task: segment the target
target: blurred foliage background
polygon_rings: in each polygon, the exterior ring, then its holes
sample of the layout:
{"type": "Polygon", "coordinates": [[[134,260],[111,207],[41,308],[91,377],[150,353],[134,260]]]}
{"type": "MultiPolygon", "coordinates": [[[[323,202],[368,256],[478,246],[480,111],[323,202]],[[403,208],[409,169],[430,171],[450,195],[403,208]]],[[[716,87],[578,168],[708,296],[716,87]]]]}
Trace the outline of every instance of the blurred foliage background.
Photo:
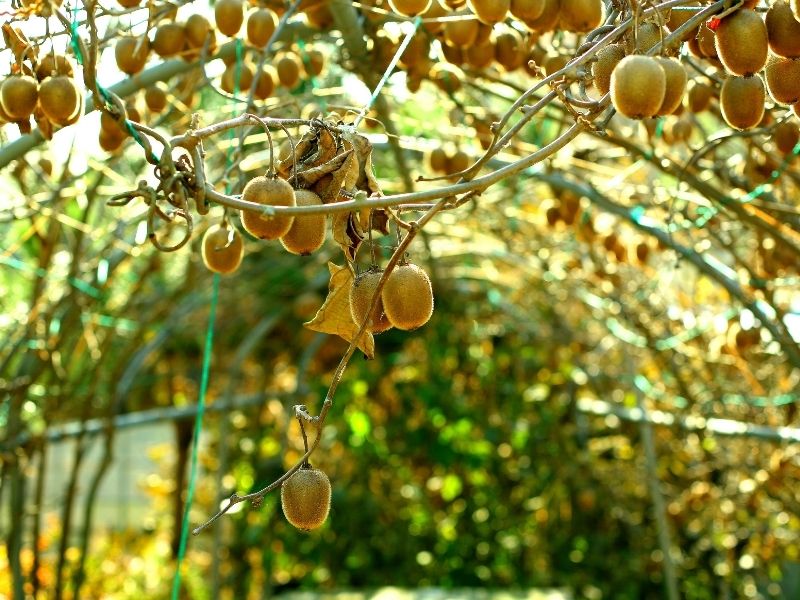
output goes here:
{"type": "MultiPolygon", "coordinates": [[[[579,598],[665,598],[665,562],[676,570],[681,597],[698,600],[722,598],[797,598],[800,593],[800,461],[796,412],[798,368],[786,355],[787,338],[777,341],[747,307],[772,307],[771,320],[797,334],[797,259],[740,215],[721,212],[706,228],[681,227],[666,241],[649,236],[638,209],[655,222],[695,223],[700,214],[696,188],[673,196],[682,179],[658,162],[664,156],[690,157],[690,148],[661,148],[644,126],[619,118],[610,141],[589,133],[533,171],[511,177],[459,208],[439,215],[414,244],[410,257],[432,276],[436,304],[432,321],[416,332],[390,331],[377,337],[374,361],[355,356],[346,372],[312,463],[327,472],[334,487],[331,515],[323,529],[306,535],[288,526],[272,493],[258,509],[242,507],[191,540],[184,566],[184,598],[264,598],[289,590],[371,589],[389,583],[406,587],[565,588],[579,598]],[[687,257],[703,256],[726,277],[773,279],[774,287],[746,287],[748,304],[687,257]]],[[[94,142],[100,126],[94,114],[0,172],[0,328],[0,418],[2,454],[0,596],[13,597],[12,577],[23,578],[26,598],[167,598],[175,570],[212,281],[200,258],[200,233],[223,214],[218,206],[198,222],[190,245],[175,253],[159,253],[147,244],[144,206],[107,207],[105,201],[151,175],[138,146],[107,156],[94,142]]],[[[327,261],[342,262],[333,242],[311,257],[291,256],[277,246],[248,238],[241,270],[221,280],[206,414],[200,436],[200,478],[189,518],[194,525],[207,519],[232,492],[256,491],[277,478],[303,454],[293,405],[318,410],[346,343],[304,328],[327,294],[327,261]]],[[[371,132],[377,174],[386,193],[403,191],[406,180],[431,174],[424,157],[435,146],[480,155],[479,120],[509,107],[508,90],[476,75],[469,106],[428,82],[411,101],[403,77],[391,80],[386,92],[408,168],[397,162],[384,124],[371,132]]],[[[335,58],[323,76],[278,95],[266,112],[286,117],[362,105],[365,91],[342,65],[341,44],[300,24],[293,35],[313,39],[335,58]]],[[[190,71],[175,78],[166,115],[146,115],[163,131],[184,132],[194,111],[208,124],[237,111],[190,71]]],[[[239,169],[228,173],[225,158],[232,142],[223,137],[208,146],[210,170],[218,187],[238,186],[266,164],[266,140],[254,134],[242,141],[239,169]]],[[[554,140],[570,123],[557,106],[526,128],[492,168],[554,140]]],[[[714,157],[721,166],[744,152],[735,139],[714,157]]],[[[377,240],[380,261],[391,255],[392,236],[377,240]]],[[[18,138],[4,127],[4,144],[18,138]]]]}

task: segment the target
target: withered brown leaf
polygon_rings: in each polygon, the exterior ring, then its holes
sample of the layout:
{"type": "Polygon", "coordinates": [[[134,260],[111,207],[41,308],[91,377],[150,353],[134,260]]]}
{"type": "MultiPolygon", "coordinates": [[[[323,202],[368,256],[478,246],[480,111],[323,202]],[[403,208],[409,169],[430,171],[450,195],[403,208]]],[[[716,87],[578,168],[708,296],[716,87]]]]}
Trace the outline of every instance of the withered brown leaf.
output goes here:
{"type": "MultiPolygon", "coordinates": [[[[350,290],[354,277],[353,273],[347,264],[341,267],[329,261],[328,266],[331,276],[328,296],[312,320],[304,324],[305,327],[318,332],[337,335],[349,342],[354,340],[360,328],[360,324],[356,324],[351,315],[349,298],[350,290]]],[[[358,342],[358,348],[371,360],[374,356],[374,339],[371,333],[365,330],[358,342]]]]}

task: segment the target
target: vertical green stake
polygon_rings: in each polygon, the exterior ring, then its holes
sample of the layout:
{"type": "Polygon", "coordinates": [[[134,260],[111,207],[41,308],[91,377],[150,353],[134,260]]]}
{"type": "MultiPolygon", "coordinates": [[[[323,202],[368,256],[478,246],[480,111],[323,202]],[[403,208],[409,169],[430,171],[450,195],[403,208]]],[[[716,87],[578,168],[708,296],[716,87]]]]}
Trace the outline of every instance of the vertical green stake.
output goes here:
{"type": "MultiPolygon", "coordinates": [[[[192,443],[190,476],[185,507],[182,520],[181,535],[175,575],[172,588],[171,600],[178,600],[181,584],[181,568],[185,555],[189,530],[189,514],[195,491],[197,471],[197,460],[199,444],[199,437],[202,430],[206,396],[210,366],[214,327],[219,290],[220,275],[216,272],[213,277],[209,319],[204,349],[200,389],[192,443]]],[[[238,97],[243,48],[241,39],[236,39],[236,63],[234,75],[234,97],[238,97]]],[[[228,150],[226,157],[227,165],[232,159],[232,145],[228,150]]],[[[226,193],[230,193],[230,184],[226,188],[226,193]]],[[[234,139],[230,131],[229,139],[234,139]]]]}
{"type": "Polygon", "coordinates": [[[197,470],[199,439],[202,429],[206,394],[208,385],[216,311],[218,299],[220,275],[216,272],[213,277],[209,319],[205,341],[201,377],[201,382],[198,400],[198,410],[196,414],[192,444],[190,471],[190,475],[182,522],[182,528],[175,576],[173,583],[171,596],[172,600],[178,600],[181,583],[181,566],[185,555],[189,529],[189,515],[195,491],[197,470]]]}

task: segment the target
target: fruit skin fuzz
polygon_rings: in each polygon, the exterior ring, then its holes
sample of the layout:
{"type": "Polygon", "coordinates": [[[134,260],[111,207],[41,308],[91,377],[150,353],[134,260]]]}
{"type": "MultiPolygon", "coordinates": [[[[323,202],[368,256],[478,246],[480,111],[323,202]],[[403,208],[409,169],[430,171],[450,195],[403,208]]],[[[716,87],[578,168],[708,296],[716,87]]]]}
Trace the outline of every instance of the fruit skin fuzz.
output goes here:
{"type": "Polygon", "coordinates": [[[319,528],[326,520],[330,510],[331,490],[330,480],[322,470],[313,468],[309,465],[301,468],[289,477],[281,486],[281,503],[284,514],[290,524],[301,530],[308,531],[319,528]]]}
{"type": "Polygon", "coordinates": [[[399,265],[391,272],[384,285],[381,295],[384,311],[390,323],[395,327],[402,330],[411,330],[416,329],[427,323],[432,315],[434,302],[431,282],[426,272],[420,267],[414,264],[409,263],[399,265]]]}

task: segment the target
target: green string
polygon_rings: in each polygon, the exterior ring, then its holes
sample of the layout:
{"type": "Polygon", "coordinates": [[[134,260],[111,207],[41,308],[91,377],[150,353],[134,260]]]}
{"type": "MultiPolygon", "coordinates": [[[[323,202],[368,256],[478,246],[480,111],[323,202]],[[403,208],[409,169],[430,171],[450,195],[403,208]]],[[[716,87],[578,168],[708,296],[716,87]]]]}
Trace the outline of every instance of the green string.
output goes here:
{"type": "MultiPolygon", "coordinates": [[[[78,29],[79,25],[78,14],[78,7],[76,3],[72,10],[72,20],[70,26],[71,35],[70,40],[70,45],[76,57],[77,62],[82,66],[84,63],[84,57],[78,42],[79,38],[78,29]]],[[[147,147],[139,132],[134,128],[131,121],[125,118],[125,126],[128,132],[131,136],[143,149],[147,150],[147,147]]],[[[108,107],[113,105],[111,94],[108,90],[95,81],[96,88],[108,107]]],[[[159,161],[158,157],[151,151],[151,160],[156,163],[159,161]]]]}
{"type": "MultiPolygon", "coordinates": [[[[181,584],[181,568],[185,555],[189,530],[189,514],[195,491],[197,472],[199,439],[203,426],[203,419],[210,366],[214,327],[219,289],[220,275],[216,272],[213,277],[212,294],[209,319],[204,350],[201,378],[201,384],[198,401],[198,409],[195,421],[191,455],[190,476],[181,529],[181,535],[176,567],[176,571],[172,589],[171,600],[178,600],[181,584]]],[[[240,79],[243,54],[243,45],[241,39],[236,39],[236,61],[234,69],[234,101],[240,90],[240,79]]],[[[233,158],[233,144],[231,144],[226,154],[226,167],[229,167],[233,158]]],[[[229,139],[233,140],[233,128],[229,132],[229,139]]],[[[230,193],[230,184],[226,184],[226,193],[230,193]]]]}
{"type": "Polygon", "coordinates": [[[216,272],[213,277],[210,311],[204,349],[198,405],[194,427],[191,455],[190,475],[182,522],[181,535],[175,577],[173,581],[171,600],[178,600],[181,583],[181,567],[186,551],[189,528],[189,515],[195,491],[197,473],[199,440],[203,425],[203,419],[205,408],[205,401],[209,376],[215,318],[218,299],[220,275],[216,272]]]}

